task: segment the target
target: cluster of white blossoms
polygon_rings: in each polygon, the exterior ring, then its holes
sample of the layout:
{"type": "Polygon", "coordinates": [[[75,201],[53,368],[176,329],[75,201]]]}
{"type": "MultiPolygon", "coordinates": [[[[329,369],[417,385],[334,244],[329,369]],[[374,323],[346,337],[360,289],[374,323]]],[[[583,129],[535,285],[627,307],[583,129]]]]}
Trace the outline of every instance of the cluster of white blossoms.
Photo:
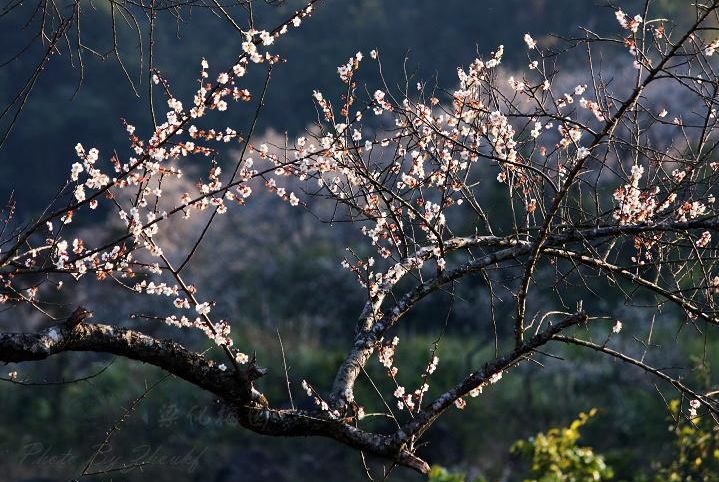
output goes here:
{"type": "Polygon", "coordinates": [[[685,222],[690,219],[694,219],[707,213],[707,211],[712,204],[714,204],[715,199],[713,195],[711,195],[706,198],[706,203],[702,201],[686,201],[677,207],[677,218],[681,221],[685,222]]]}
{"type": "Polygon", "coordinates": [[[405,409],[410,412],[420,408],[422,399],[425,394],[429,390],[428,377],[435,372],[439,363],[439,358],[433,353],[425,369],[422,379],[421,385],[416,389],[412,391],[408,390],[398,382],[397,377],[399,370],[395,364],[395,355],[396,349],[399,343],[399,338],[396,336],[389,341],[380,340],[377,345],[377,350],[378,358],[382,366],[386,368],[388,377],[391,378],[395,386],[393,394],[397,400],[396,405],[401,410],[405,409]]]}
{"type": "MultiPolygon", "coordinates": [[[[482,394],[485,388],[494,384],[501,380],[503,377],[504,371],[498,371],[490,376],[488,379],[477,386],[471,389],[468,393],[470,397],[475,398],[482,394]]],[[[460,397],[456,399],[454,403],[457,408],[461,410],[465,409],[467,404],[465,399],[460,397]]]]}
{"type": "Polygon", "coordinates": [[[619,334],[621,331],[623,327],[623,325],[621,321],[620,320],[616,320],[616,321],[612,328],[612,333],[617,334],[619,334]]]}
{"type": "Polygon", "coordinates": [[[702,248],[708,246],[711,241],[711,233],[708,231],[704,231],[700,236],[695,242],[695,246],[702,248]]]}
{"type": "Polygon", "coordinates": [[[176,284],[171,286],[163,282],[157,284],[153,281],[142,280],[141,282],[136,283],[133,287],[136,292],[152,295],[171,297],[176,297],[179,292],[179,288],[176,284]]]}
{"type": "MultiPolygon", "coordinates": [[[[71,181],[78,182],[73,192],[77,202],[82,202],[86,200],[86,195],[85,188],[93,190],[99,190],[109,185],[110,181],[110,177],[94,166],[99,157],[99,151],[95,148],[91,148],[87,153],[81,143],[78,143],[75,148],[77,155],[81,161],[72,164],[70,176],[71,181]],[[84,171],[87,176],[84,182],[80,183],[80,176],[84,171]]],[[[89,206],[93,209],[97,206],[97,202],[91,202],[89,206]]]]}
{"type": "MultiPolygon", "coordinates": [[[[308,381],[303,379],[301,383],[301,386],[306,395],[312,399],[317,408],[326,413],[330,418],[337,419],[340,417],[340,412],[335,409],[331,409],[330,405],[325,401],[319,393],[308,381]]],[[[355,415],[357,419],[362,419],[365,415],[364,408],[360,406],[357,406],[355,415]]]]}
{"type": "MultiPolygon", "coordinates": [[[[620,224],[631,224],[643,222],[653,219],[655,213],[659,210],[660,204],[656,197],[660,189],[656,186],[646,191],[641,190],[639,184],[644,173],[644,167],[633,164],[631,171],[630,182],[622,187],[618,188],[614,193],[614,199],[618,202],[619,207],[614,214],[614,218],[618,220],[620,224]]],[[[661,207],[666,209],[666,202],[661,207]]]]}
{"type": "MultiPolygon", "coordinates": [[[[185,316],[170,315],[164,318],[164,322],[168,325],[180,328],[193,328],[201,330],[206,336],[218,346],[232,348],[234,343],[230,335],[231,327],[228,321],[222,320],[212,323],[208,323],[206,318],[202,316],[185,316]]],[[[249,358],[246,354],[238,352],[234,352],[235,359],[240,365],[248,362],[249,358]]]]}
{"type": "Polygon", "coordinates": [[[430,389],[428,383],[423,383],[421,386],[412,392],[407,392],[404,386],[397,385],[393,394],[397,400],[397,406],[400,410],[405,409],[412,413],[415,409],[420,407],[421,400],[426,392],[430,389]]]}
{"type": "MultiPolygon", "coordinates": [[[[669,178],[676,186],[660,201],[659,196],[661,189],[657,186],[641,188],[640,183],[644,174],[644,166],[632,165],[629,183],[615,190],[613,196],[619,205],[613,214],[614,218],[624,225],[629,224],[653,222],[658,214],[665,212],[677,201],[677,189],[686,178],[686,171],[678,169],[673,170],[669,178]]],[[[686,200],[680,203],[669,212],[679,221],[685,222],[705,215],[714,203],[716,198],[710,193],[702,200],[686,200]]]]}
{"type": "MultiPolygon", "coordinates": [[[[115,246],[111,249],[106,251],[91,251],[85,248],[83,240],[78,238],[74,238],[71,245],[66,239],[48,237],[46,241],[48,247],[52,248],[53,259],[55,268],[63,272],[67,272],[77,279],[89,272],[95,272],[97,279],[103,279],[113,272],[118,272],[122,278],[127,277],[131,270],[131,264],[133,260],[133,255],[127,249],[120,246],[115,246]]],[[[26,259],[25,267],[32,267],[37,257],[31,256],[26,259]]],[[[148,271],[154,269],[155,265],[147,266],[148,271]]],[[[52,231],[50,224],[48,228],[52,231]]]]}
{"type": "Polygon", "coordinates": [[[689,403],[690,408],[689,408],[688,412],[689,418],[693,418],[697,417],[697,411],[700,407],[701,406],[701,402],[700,401],[696,399],[692,399],[689,403]]]}
{"type": "MultiPolygon", "coordinates": [[[[651,62],[648,58],[641,56],[637,44],[637,40],[638,32],[642,24],[646,25],[641,15],[636,15],[632,18],[620,9],[615,12],[617,20],[622,27],[631,34],[624,39],[624,45],[627,47],[630,54],[634,59],[633,64],[636,69],[641,69],[644,62],[651,62]]],[[[664,38],[664,28],[661,26],[652,30],[657,41],[664,38]]]]}
{"type": "Polygon", "coordinates": [[[707,45],[704,50],[705,55],[709,57],[713,55],[719,47],[719,39],[716,39],[707,45]]]}
{"type": "MultiPolygon", "coordinates": [[[[218,144],[247,143],[233,127],[209,128],[201,126],[210,111],[226,111],[232,102],[249,102],[252,98],[251,92],[241,84],[251,66],[276,64],[281,58],[266,50],[292,27],[297,27],[314,10],[310,3],[278,29],[271,31],[250,29],[244,33],[242,52],[237,61],[227,69],[211,76],[209,63],[204,58],[200,63],[198,87],[188,102],[172,94],[170,83],[157,71],[153,72],[152,81],[161,87],[167,98],[166,111],[145,139],[135,126],[123,121],[129,140],[130,153],[124,160],[117,152],[106,158],[95,148],[86,149],[80,142],[74,147],[78,159],[70,165],[67,193],[71,200],[67,209],[40,226],[44,238],[39,246],[21,247],[12,259],[30,269],[42,262],[41,253],[48,253],[54,269],[78,278],[91,273],[99,280],[127,278],[132,280],[128,285],[138,294],[169,298],[169,308],[179,311],[164,318],[171,325],[201,329],[218,345],[232,347],[228,321],[212,322],[209,318],[212,306],[209,302],[195,301],[194,289],[181,288],[165,258],[160,234],[171,229],[169,218],[190,217],[192,213],[211,210],[220,215],[228,211],[228,204],[244,205],[252,193],[251,180],[260,176],[251,159],[242,159],[236,170],[224,173],[217,162],[218,144]],[[66,237],[67,228],[56,229],[55,223],[70,224],[79,215],[90,214],[101,202],[106,211],[114,212],[125,231],[113,241],[100,241],[95,248],[80,238],[66,237]],[[163,189],[173,178],[180,179],[186,174],[182,164],[196,163],[197,158],[201,164],[208,163],[204,178],[199,176],[195,183],[196,190],[176,195],[173,189],[163,189]]],[[[298,196],[278,187],[276,193],[295,206],[301,204],[298,196]]],[[[234,351],[237,363],[247,363],[247,355],[234,351]]],[[[266,157],[267,148],[260,148],[261,156],[266,157]]],[[[10,298],[3,294],[2,303],[10,298]]]]}
{"type": "Polygon", "coordinates": [[[354,72],[359,68],[359,64],[362,60],[363,56],[362,52],[357,52],[354,56],[349,59],[347,63],[337,68],[337,71],[340,78],[344,83],[349,84],[353,77],[354,72]]]}
{"type": "Polygon", "coordinates": [[[643,19],[641,15],[636,15],[631,18],[624,12],[619,8],[615,13],[617,20],[622,27],[628,30],[633,33],[637,33],[638,29],[642,23],[643,19]]]}
{"type": "Polygon", "coordinates": [[[528,32],[524,36],[524,40],[527,46],[527,48],[531,50],[536,49],[537,45],[537,43],[528,32]]]}
{"type": "Polygon", "coordinates": [[[394,365],[395,350],[399,342],[399,339],[396,335],[390,342],[380,342],[377,351],[379,360],[382,365],[387,368],[390,375],[392,377],[396,376],[398,369],[394,365]]]}

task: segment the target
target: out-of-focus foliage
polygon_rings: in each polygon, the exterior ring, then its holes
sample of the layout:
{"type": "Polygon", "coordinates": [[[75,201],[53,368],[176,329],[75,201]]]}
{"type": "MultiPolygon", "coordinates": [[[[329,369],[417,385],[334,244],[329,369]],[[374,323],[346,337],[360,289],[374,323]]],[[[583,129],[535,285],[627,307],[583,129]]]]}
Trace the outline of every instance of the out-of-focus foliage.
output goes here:
{"type": "MultiPolygon", "coordinates": [[[[467,482],[467,478],[465,474],[452,472],[449,471],[443,467],[439,466],[433,466],[430,472],[429,477],[429,482],[467,482]]],[[[473,480],[473,482],[483,482],[487,480],[479,477],[473,480]]]]}
{"type": "Polygon", "coordinates": [[[670,465],[659,467],[653,482],[676,482],[680,481],[693,482],[710,482],[719,481],[719,427],[710,416],[701,416],[688,420],[684,419],[681,409],[681,404],[679,400],[670,401],[671,421],[670,429],[675,433],[675,454],[670,465]]]}
{"type": "MultiPolygon", "coordinates": [[[[527,439],[515,442],[511,449],[512,453],[520,455],[530,464],[528,470],[530,476],[524,482],[561,482],[606,481],[614,478],[614,471],[605,460],[605,456],[596,452],[590,447],[577,445],[581,435],[580,430],[598,411],[593,408],[587,413],[581,413],[568,427],[555,427],[527,439]]],[[[682,411],[681,400],[672,400],[669,404],[669,428],[674,437],[671,459],[668,463],[655,462],[649,474],[637,467],[631,478],[623,479],[637,482],[719,482],[719,427],[711,416],[700,416],[688,420],[682,411]]],[[[453,472],[439,465],[433,467],[428,482],[468,482],[468,476],[462,472],[453,472]]],[[[485,482],[485,478],[478,476],[472,482],[485,482]]]]}
{"type": "Polygon", "coordinates": [[[582,447],[577,445],[580,435],[579,429],[585,425],[589,419],[598,413],[595,408],[587,413],[581,413],[568,427],[552,428],[529,439],[516,442],[510,450],[514,453],[519,454],[531,461],[530,471],[532,478],[528,482],[553,482],[557,481],[577,482],[589,480],[610,480],[613,476],[613,470],[607,466],[603,456],[596,454],[591,447],[582,447]]]}
{"type": "MultiPolygon", "coordinates": [[[[603,455],[596,453],[591,447],[579,446],[578,442],[581,436],[580,430],[590,419],[596,415],[597,411],[594,407],[587,413],[582,413],[566,427],[555,427],[524,440],[516,441],[511,448],[511,452],[519,455],[530,463],[529,476],[524,482],[570,482],[601,481],[613,479],[614,474],[612,468],[608,466],[603,455]]],[[[467,476],[460,472],[451,472],[440,466],[434,466],[429,476],[429,482],[467,482],[467,476]]],[[[487,479],[477,477],[473,482],[482,482],[487,479]]]]}

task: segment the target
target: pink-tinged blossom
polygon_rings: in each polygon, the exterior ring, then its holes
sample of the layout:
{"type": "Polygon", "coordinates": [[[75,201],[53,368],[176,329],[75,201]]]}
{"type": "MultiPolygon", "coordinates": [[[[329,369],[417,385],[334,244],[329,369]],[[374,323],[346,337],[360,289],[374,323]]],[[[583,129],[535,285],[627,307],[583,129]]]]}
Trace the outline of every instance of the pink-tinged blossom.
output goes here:
{"type": "Polygon", "coordinates": [[[716,39],[706,46],[704,50],[705,55],[708,57],[712,56],[716,51],[719,46],[719,39],[716,39]]]}
{"type": "Polygon", "coordinates": [[[643,21],[643,19],[640,15],[636,15],[632,18],[628,18],[630,17],[620,9],[615,12],[616,18],[620,25],[624,28],[631,31],[632,33],[636,33],[639,27],[643,21]]]}
{"type": "Polygon", "coordinates": [[[584,159],[590,155],[590,150],[585,147],[581,146],[577,151],[577,159],[581,160],[584,159]]]}
{"type": "Polygon", "coordinates": [[[86,196],[83,185],[79,185],[78,187],[77,185],[74,191],[74,195],[77,201],[81,202],[85,200],[86,196]]]}
{"type": "Polygon", "coordinates": [[[439,362],[439,358],[437,356],[433,356],[433,357],[430,363],[427,368],[427,373],[430,374],[434,373],[437,367],[439,362]]]}
{"type": "Polygon", "coordinates": [[[79,174],[83,172],[84,168],[82,164],[78,162],[76,162],[72,164],[71,173],[71,180],[73,181],[77,181],[79,177],[79,174]]]}
{"type": "Polygon", "coordinates": [[[526,44],[528,49],[535,49],[537,45],[536,41],[535,41],[528,32],[524,36],[524,40],[526,44]]]}
{"type": "Polygon", "coordinates": [[[655,186],[646,190],[640,189],[639,184],[644,172],[643,166],[633,165],[631,169],[630,183],[616,190],[614,194],[614,199],[618,201],[619,205],[618,209],[614,213],[614,218],[618,220],[620,224],[626,224],[646,222],[652,219],[656,213],[662,210],[657,199],[659,188],[655,186]]]}
{"type": "Polygon", "coordinates": [[[696,240],[695,245],[700,248],[704,248],[704,247],[708,246],[711,241],[711,233],[708,231],[704,231],[698,239],[696,240]]]}
{"type": "Polygon", "coordinates": [[[210,313],[211,309],[210,305],[208,302],[204,302],[196,305],[195,308],[196,312],[200,315],[207,315],[210,313]]]}
{"type": "Polygon", "coordinates": [[[293,193],[295,192],[291,192],[289,196],[289,201],[290,205],[295,206],[297,206],[299,203],[299,198],[293,193]]]}
{"type": "Polygon", "coordinates": [[[274,42],[274,38],[272,34],[264,30],[259,33],[259,37],[261,40],[263,45],[265,46],[269,46],[273,44],[274,42]]]}

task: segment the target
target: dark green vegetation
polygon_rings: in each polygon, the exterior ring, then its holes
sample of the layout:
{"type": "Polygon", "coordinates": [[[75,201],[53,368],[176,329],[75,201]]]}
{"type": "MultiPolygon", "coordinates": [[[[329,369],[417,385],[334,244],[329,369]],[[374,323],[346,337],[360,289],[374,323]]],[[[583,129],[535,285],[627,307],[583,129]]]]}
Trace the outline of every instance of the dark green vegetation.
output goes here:
{"type": "MultiPolygon", "coordinates": [[[[529,478],[524,482],[555,482],[560,481],[575,482],[591,480],[601,481],[616,480],[612,467],[607,464],[604,456],[579,442],[581,435],[580,430],[597,412],[595,408],[588,413],[581,413],[568,427],[558,427],[517,442],[512,446],[512,452],[521,456],[528,464],[529,478]]],[[[674,448],[672,460],[665,464],[655,461],[651,467],[637,468],[634,476],[629,479],[637,482],[712,481],[719,480],[719,430],[712,419],[699,417],[688,423],[682,419],[678,399],[670,402],[669,429],[674,435],[674,448]]],[[[435,466],[430,475],[430,482],[467,482],[468,476],[460,472],[453,473],[440,466],[435,466]]],[[[474,482],[486,482],[486,478],[480,476],[473,479],[474,482]]]]}
{"type": "MultiPolygon", "coordinates": [[[[5,384],[0,391],[0,470],[12,481],[39,475],[62,481],[79,473],[106,433],[133,406],[131,415],[113,435],[108,449],[94,460],[98,471],[147,462],[130,473],[112,473],[113,480],[284,481],[365,480],[360,456],[329,441],[314,439],[269,439],[244,432],[215,400],[180,381],[169,378],[150,392],[139,405],[132,402],[164,374],[131,362],[117,361],[99,377],[69,386],[29,387],[5,384]]],[[[357,50],[380,49],[389,82],[401,82],[405,55],[408,74],[452,88],[455,67],[504,43],[510,65],[525,65],[521,36],[528,31],[550,43],[545,34],[576,35],[579,24],[599,30],[616,28],[612,10],[573,0],[539,1],[327,0],[307,24],[282,42],[280,50],[289,61],[275,70],[262,125],[295,134],[316,116],[309,96],[315,87],[331,95],[340,88],[334,69],[357,50]]],[[[206,287],[235,302],[239,314],[230,312],[238,342],[249,340],[271,372],[263,383],[273,404],[287,403],[287,393],[281,389],[284,371],[275,328],[281,329],[296,404],[309,403],[299,388],[300,379],[330,380],[347,347],[362,297],[348,275],[338,272],[339,260],[351,234],[278,207],[279,201],[248,205],[248,217],[261,218],[224,230],[227,239],[213,240],[212,247],[221,246],[222,260],[215,260],[204,275],[206,287]],[[266,219],[260,214],[269,203],[272,209],[266,219]],[[228,269],[220,274],[212,269],[221,265],[228,269]]],[[[433,463],[479,472],[489,480],[541,476],[523,472],[527,465],[508,454],[513,442],[553,426],[568,424],[575,413],[599,406],[598,418],[584,428],[582,442],[603,455],[618,481],[653,475],[657,463],[671,470],[677,436],[667,428],[666,416],[677,407],[667,407],[649,377],[627,367],[577,352],[565,363],[543,362],[546,367],[522,366],[460,412],[455,411],[433,428],[426,448],[433,463]]],[[[68,170],[76,141],[100,147],[104,153],[127,145],[119,120],[123,116],[146,132],[150,120],[145,97],[136,98],[113,60],[101,64],[88,55],[84,85],[73,99],[78,72],[56,57],[40,79],[8,144],[0,152],[0,196],[5,197],[15,187],[20,211],[31,212],[42,208],[68,170]]],[[[448,329],[439,346],[440,368],[432,379],[430,394],[457,381],[465,371],[493,354],[493,337],[477,314],[488,309],[477,279],[457,288],[462,301],[449,315],[434,305],[424,307],[398,335],[404,340],[399,351],[427,353],[438,333],[428,331],[424,320],[448,317],[448,329]]],[[[191,92],[201,56],[214,65],[228,65],[240,47],[233,30],[196,11],[179,27],[180,39],[170,17],[160,26],[155,62],[180,92],[191,92]]],[[[33,381],[70,379],[98,372],[110,359],[76,354],[28,368],[19,378],[33,381]]],[[[686,331],[668,310],[659,328],[677,336],[676,353],[717,353],[718,341],[684,337],[686,331]]],[[[34,65],[31,54],[0,69],[0,93],[11,97],[34,65]]],[[[88,43],[107,45],[107,26],[98,20],[83,26],[88,43]]],[[[6,56],[22,47],[16,30],[6,26],[0,32],[6,56]]],[[[697,372],[684,374],[699,387],[711,386],[705,359],[696,361],[697,372]]],[[[129,71],[138,73],[135,44],[127,31],[123,49],[129,71]]],[[[246,126],[249,108],[232,110],[222,124],[246,126]]],[[[427,360],[401,358],[400,374],[417,373],[427,360]]],[[[584,300],[588,307],[621,307],[623,300],[584,300]]],[[[294,4],[262,11],[266,17],[285,17],[294,4]]],[[[398,469],[393,480],[418,480],[420,476],[398,469]]],[[[112,312],[112,298],[90,306],[97,311],[112,312]]],[[[163,334],[197,344],[198,340],[167,329],[163,334]]],[[[370,373],[378,383],[385,379],[375,360],[370,373]]],[[[672,14],[677,2],[666,1],[657,5],[672,14]]],[[[371,398],[372,386],[363,383],[364,398],[371,398]]],[[[633,12],[638,2],[623,2],[625,10],[633,12]]],[[[101,3],[95,17],[103,19],[101,3]]]]}

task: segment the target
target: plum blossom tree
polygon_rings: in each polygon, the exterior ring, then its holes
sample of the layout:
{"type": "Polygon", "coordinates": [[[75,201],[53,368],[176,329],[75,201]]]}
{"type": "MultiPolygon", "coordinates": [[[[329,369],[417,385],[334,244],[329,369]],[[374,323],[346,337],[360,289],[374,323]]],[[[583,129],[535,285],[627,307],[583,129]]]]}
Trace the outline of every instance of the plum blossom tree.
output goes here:
{"type": "Polygon", "coordinates": [[[176,99],[170,81],[154,71],[152,80],[168,98],[165,120],[146,138],[126,121],[130,151],[106,155],[77,143],[67,182],[40,217],[19,222],[11,205],[3,212],[4,228],[0,234],[0,302],[15,314],[37,310],[53,324],[38,331],[0,333],[0,360],[10,363],[37,361],[68,351],[104,352],[155,365],[218,397],[234,410],[243,427],[258,433],[277,436],[322,436],[426,474],[430,467],[418,451],[426,431],[448,409],[462,409],[521,364],[537,360],[564,345],[572,345],[647,372],[683,396],[687,418],[719,414],[718,393],[694,388],[677,374],[649,363],[654,323],[676,320],[701,334],[716,330],[719,269],[713,235],[719,227],[715,202],[719,166],[716,110],[719,92],[715,55],[719,1],[694,5],[694,22],[684,29],[654,17],[647,1],[641,13],[616,11],[617,33],[610,36],[584,29],[584,37],[566,40],[567,50],[582,52],[584,81],[570,86],[560,72],[561,51],[546,48],[529,33],[524,36],[529,64],[523,73],[502,69],[503,47],[457,71],[458,85],[448,92],[422,82],[392,88],[383,80],[380,52],[357,53],[336,70],[344,92],[336,102],[315,90],[318,118],[306,135],[284,143],[258,144],[254,139],[273,67],[282,59],[271,50],[284,34],[309,18],[318,0],[312,0],[283,24],[268,31],[249,25],[238,60],[218,71],[202,60],[194,99],[176,99]],[[341,264],[367,293],[348,350],[332,382],[303,374],[302,388],[315,408],[302,410],[291,403],[267,399],[256,383],[266,372],[249,342],[236,346],[231,321],[215,318],[214,296],[188,278],[186,269],[219,216],[239,216],[258,190],[267,190],[292,206],[326,215],[318,206],[333,205],[324,221],[353,223],[365,240],[348,249],[341,264]],[[442,368],[435,343],[428,353],[403,353],[398,329],[424,300],[455,299],[455,288],[475,276],[482,279],[490,311],[482,321],[495,338],[495,355],[451,386],[429,388],[434,372],[442,368]],[[151,322],[204,333],[217,348],[208,352],[153,337],[144,330],[77,316],[69,318],[53,301],[53,291],[78,289],[88,280],[153,300],[167,314],[151,322]],[[383,366],[393,388],[379,397],[384,426],[368,423],[376,402],[356,396],[356,387],[371,360],[383,366]],[[199,216],[203,228],[172,255],[163,250],[162,233],[199,216]],[[246,128],[212,126],[237,102],[256,105],[246,128]],[[91,238],[73,233],[78,219],[118,218],[122,229],[93,230],[91,238]],[[592,300],[608,292],[638,307],[631,320],[592,300]],[[612,57],[629,72],[626,83],[607,78],[599,58],[612,57]],[[399,379],[399,356],[425,357],[423,371],[399,379]],[[378,68],[378,87],[362,91],[359,76],[367,62],[378,68]],[[229,167],[218,162],[219,146],[234,143],[240,152],[229,167]],[[625,324],[635,329],[641,350],[617,343],[625,324]],[[264,89],[250,93],[244,81],[252,71],[265,75],[264,89]],[[668,112],[667,93],[682,99],[682,111],[668,112]],[[207,163],[204,173],[186,182],[190,165],[207,163]],[[188,190],[176,196],[170,188],[182,179],[188,190]]]}

